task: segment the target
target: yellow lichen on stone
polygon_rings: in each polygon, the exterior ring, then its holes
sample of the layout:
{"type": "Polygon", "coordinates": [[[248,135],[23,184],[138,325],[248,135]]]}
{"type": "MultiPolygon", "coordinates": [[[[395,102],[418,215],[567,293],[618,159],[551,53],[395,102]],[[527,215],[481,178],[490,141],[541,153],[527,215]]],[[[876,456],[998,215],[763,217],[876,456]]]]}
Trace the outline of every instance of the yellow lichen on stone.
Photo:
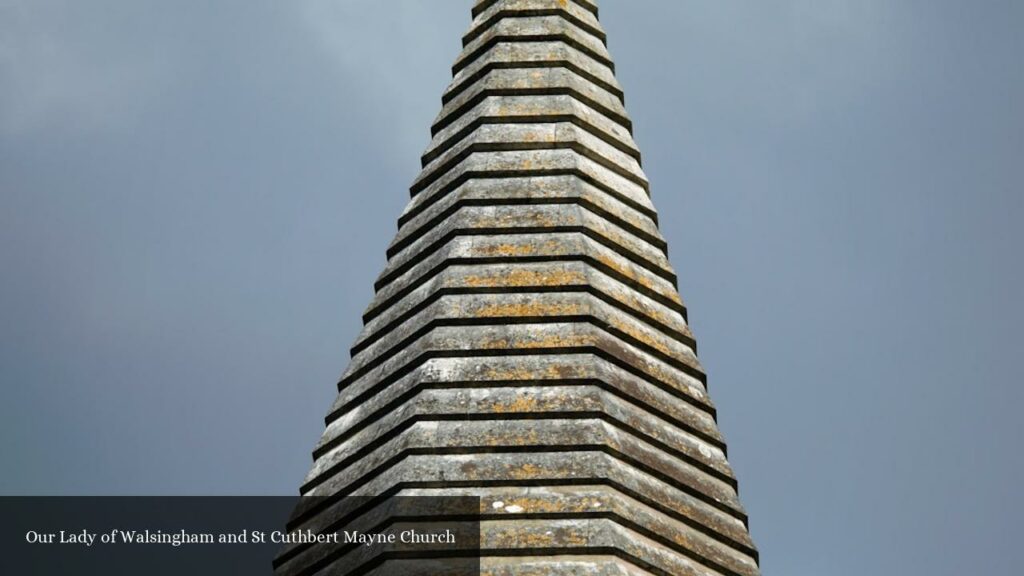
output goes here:
{"type": "Polygon", "coordinates": [[[538,411],[538,402],[536,398],[530,395],[524,394],[519,394],[510,402],[495,404],[492,410],[496,413],[522,413],[538,411]]]}
{"type": "Polygon", "coordinates": [[[543,272],[532,270],[513,269],[492,274],[465,276],[464,283],[470,287],[511,286],[519,287],[528,286],[566,286],[583,284],[586,280],[586,275],[578,271],[560,270],[552,272],[543,272]]]}
{"type": "Polygon", "coordinates": [[[514,479],[532,479],[539,478],[543,471],[543,469],[531,463],[526,463],[510,470],[510,476],[514,479]]]}
{"type": "Polygon", "coordinates": [[[483,307],[476,311],[474,316],[479,318],[496,317],[532,317],[578,315],[583,311],[583,307],[575,303],[567,303],[549,304],[541,302],[528,302],[526,303],[496,304],[483,307]]]}
{"type": "Polygon", "coordinates": [[[513,381],[522,380],[557,380],[584,377],[590,374],[585,365],[549,364],[542,370],[536,370],[520,366],[513,368],[499,369],[490,366],[484,376],[489,380],[509,380],[513,381]]]}
{"type": "Polygon", "coordinates": [[[508,339],[503,339],[487,340],[483,340],[481,343],[481,347],[484,349],[506,349],[510,347],[508,339]]]}
{"type": "Polygon", "coordinates": [[[521,244],[503,243],[501,244],[473,247],[482,254],[490,256],[525,256],[534,254],[538,248],[535,244],[521,244]]]}
{"type": "Polygon", "coordinates": [[[573,347],[591,344],[592,340],[589,336],[573,334],[564,335],[558,334],[554,334],[531,339],[520,342],[518,348],[533,349],[573,347]]]}
{"type": "Polygon", "coordinates": [[[490,368],[485,375],[488,380],[510,380],[514,381],[521,380],[530,380],[535,378],[536,374],[532,370],[521,367],[516,367],[518,368],[501,370],[494,368],[490,368]]]}

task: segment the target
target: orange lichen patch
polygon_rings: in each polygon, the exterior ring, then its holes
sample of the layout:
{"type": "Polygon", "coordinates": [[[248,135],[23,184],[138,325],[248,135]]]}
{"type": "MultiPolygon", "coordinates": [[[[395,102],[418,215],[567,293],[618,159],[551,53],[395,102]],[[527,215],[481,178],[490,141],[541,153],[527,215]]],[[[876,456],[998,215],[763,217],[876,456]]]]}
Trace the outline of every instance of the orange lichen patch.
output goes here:
{"type": "Polygon", "coordinates": [[[575,303],[565,303],[549,304],[541,302],[531,302],[520,304],[496,304],[483,307],[476,311],[474,316],[479,318],[496,317],[527,317],[552,316],[577,315],[585,311],[585,307],[575,303]]]}
{"type": "MultiPolygon", "coordinates": [[[[604,503],[603,499],[589,497],[583,498],[555,498],[539,496],[535,497],[527,496],[523,497],[515,497],[503,500],[504,508],[520,509],[524,512],[537,513],[592,511],[603,509],[604,503]]],[[[486,513],[494,512],[493,505],[481,506],[481,510],[486,513]]]]}
{"type": "Polygon", "coordinates": [[[474,246],[474,250],[482,255],[493,256],[531,256],[543,248],[533,244],[523,244],[501,243],[502,244],[474,246]]]}
{"type": "Polygon", "coordinates": [[[522,413],[539,411],[538,401],[535,396],[524,394],[519,394],[510,402],[500,403],[493,406],[494,413],[522,413]]]}
{"type": "MultiPolygon", "coordinates": [[[[561,499],[557,500],[543,499],[535,499],[528,504],[530,509],[545,512],[569,511],[575,509],[586,509],[590,507],[584,504],[582,499],[561,499]],[[572,506],[573,502],[578,505],[572,506]]],[[[520,504],[520,505],[527,509],[527,504],[520,504]]]]}
{"type": "Polygon", "coordinates": [[[586,282],[586,275],[580,271],[560,270],[552,272],[541,272],[534,270],[512,270],[494,274],[465,276],[464,282],[467,286],[476,287],[511,286],[519,287],[528,286],[545,286],[578,285],[586,282]]]}
{"type": "Polygon", "coordinates": [[[505,369],[489,368],[485,377],[492,380],[551,380],[568,379],[586,376],[588,372],[585,367],[549,364],[545,369],[537,370],[520,367],[505,369]]]}
{"type": "Polygon", "coordinates": [[[531,530],[525,530],[521,527],[511,527],[490,531],[484,530],[481,535],[486,547],[547,548],[553,546],[565,547],[584,546],[588,544],[588,538],[577,529],[561,526],[531,530]]]}
{"type": "Polygon", "coordinates": [[[598,261],[621,274],[630,280],[640,282],[642,281],[642,277],[636,274],[632,268],[628,266],[622,266],[617,259],[603,252],[599,252],[597,258],[598,261]]]}
{"type": "Polygon", "coordinates": [[[640,281],[638,277],[632,269],[631,267],[621,265],[618,260],[603,252],[598,252],[597,260],[601,263],[616,271],[632,281],[640,281]]]}
{"type": "Polygon", "coordinates": [[[589,365],[579,364],[574,365],[553,365],[548,367],[547,372],[553,378],[569,379],[586,377],[592,374],[589,365]]]}
{"type": "Polygon", "coordinates": [[[585,497],[583,498],[573,499],[572,502],[576,503],[579,510],[592,510],[604,508],[608,502],[606,498],[598,497],[585,497]]]}
{"type": "Polygon", "coordinates": [[[691,548],[694,544],[691,538],[687,537],[685,534],[677,533],[672,537],[674,542],[687,548],[691,548]]]}
{"type": "Polygon", "coordinates": [[[538,337],[533,339],[523,340],[516,342],[515,348],[520,349],[527,349],[573,347],[584,346],[592,343],[592,338],[587,335],[570,334],[566,335],[558,334],[552,334],[538,337]]]}
{"type": "Polygon", "coordinates": [[[481,343],[481,347],[484,349],[505,349],[510,348],[508,339],[498,339],[496,340],[486,340],[481,343]]]}
{"type": "Polygon", "coordinates": [[[553,542],[553,535],[548,536],[531,532],[527,532],[514,528],[508,529],[488,533],[485,531],[481,534],[487,547],[525,547],[548,548],[553,542]]]}
{"type": "Polygon", "coordinates": [[[519,434],[513,435],[506,439],[495,439],[501,441],[494,443],[497,445],[505,445],[509,443],[515,446],[531,446],[540,444],[540,440],[538,432],[536,429],[530,429],[519,434]]]}
{"type": "Polygon", "coordinates": [[[536,465],[528,463],[526,463],[514,468],[509,471],[509,476],[514,479],[533,479],[538,478],[543,474],[543,469],[536,465]]]}
{"type": "Polygon", "coordinates": [[[520,368],[500,370],[495,368],[490,368],[486,374],[486,378],[490,380],[510,380],[514,381],[521,380],[533,380],[537,378],[537,373],[527,368],[518,367],[520,368]]]}
{"type": "Polygon", "coordinates": [[[570,334],[566,335],[558,334],[550,334],[531,338],[517,339],[511,343],[507,338],[499,338],[491,340],[483,340],[480,345],[484,349],[534,349],[576,347],[592,344],[592,338],[587,335],[570,334]]]}
{"type": "Polygon", "coordinates": [[[567,546],[585,546],[589,543],[589,539],[587,533],[580,532],[575,528],[567,529],[555,530],[557,541],[567,546]]]}

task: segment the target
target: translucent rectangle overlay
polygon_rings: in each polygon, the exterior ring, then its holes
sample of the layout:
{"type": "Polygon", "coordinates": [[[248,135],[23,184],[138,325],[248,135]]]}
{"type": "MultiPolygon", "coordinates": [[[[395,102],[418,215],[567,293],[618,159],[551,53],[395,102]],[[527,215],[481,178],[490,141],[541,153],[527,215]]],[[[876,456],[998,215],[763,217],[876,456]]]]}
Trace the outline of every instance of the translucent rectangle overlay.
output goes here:
{"type": "Polygon", "coordinates": [[[472,576],[479,574],[480,528],[479,498],[460,496],[394,496],[380,497],[0,497],[0,563],[8,574],[157,574],[273,574],[295,576],[318,574],[372,575],[409,574],[444,574],[472,576]]]}

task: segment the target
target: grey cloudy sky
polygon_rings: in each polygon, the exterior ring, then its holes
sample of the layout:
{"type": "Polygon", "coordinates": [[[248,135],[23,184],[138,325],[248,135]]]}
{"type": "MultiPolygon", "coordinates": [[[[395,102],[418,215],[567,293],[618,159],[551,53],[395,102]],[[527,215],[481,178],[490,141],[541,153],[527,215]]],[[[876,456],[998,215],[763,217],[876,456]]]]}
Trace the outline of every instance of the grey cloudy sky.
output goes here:
{"type": "MultiPolygon", "coordinates": [[[[1024,3],[1014,0],[603,1],[601,14],[696,335],[766,575],[1014,574],[1024,512],[1024,400],[1020,364],[1024,320],[1021,217],[1024,206],[1024,3]]],[[[391,237],[470,16],[467,1],[246,0],[210,2],[0,0],[0,443],[4,455],[0,494],[296,494],[391,237]]]]}

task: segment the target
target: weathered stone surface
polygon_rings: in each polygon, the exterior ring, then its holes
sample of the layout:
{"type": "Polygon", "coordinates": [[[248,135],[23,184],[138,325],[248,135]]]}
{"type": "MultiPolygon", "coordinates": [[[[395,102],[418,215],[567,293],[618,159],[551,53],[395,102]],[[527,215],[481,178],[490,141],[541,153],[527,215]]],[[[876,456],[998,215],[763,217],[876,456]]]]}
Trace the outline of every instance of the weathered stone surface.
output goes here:
{"type": "Polygon", "coordinates": [[[391,258],[382,279],[407,268],[440,247],[448,240],[458,236],[512,234],[519,232],[530,232],[578,230],[613,251],[661,276],[671,278],[674,273],[665,253],[644,240],[624,230],[603,217],[580,205],[510,205],[466,207],[450,215],[391,258]]]}
{"type": "MultiPolygon", "coordinates": [[[[471,495],[480,497],[480,512],[484,519],[496,519],[544,516],[586,517],[610,517],[684,553],[698,554],[731,571],[741,574],[749,574],[756,570],[756,564],[752,558],[741,551],[727,545],[608,486],[596,485],[531,487],[511,486],[472,488],[449,488],[442,491],[447,495],[471,495]]],[[[404,496],[431,496],[440,493],[441,489],[411,489],[401,491],[404,496]]]]}
{"type": "Polygon", "coordinates": [[[471,13],[474,18],[478,18],[486,11],[493,8],[500,8],[506,6],[512,7],[527,6],[534,7],[539,4],[544,5],[556,4],[562,7],[567,8],[572,5],[592,13],[594,22],[597,23],[598,7],[594,0],[554,0],[547,2],[543,0],[474,0],[474,5],[471,13]]]}
{"type": "Polygon", "coordinates": [[[422,188],[418,187],[412,191],[413,199],[407,206],[404,214],[410,217],[454,189],[467,180],[475,178],[479,179],[542,176],[573,174],[578,176],[605,193],[650,216],[655,213],[646,190],[642,185],[613,171],[576,150],[575,149],[549,149],[519,150],[496,150],[474,154],[455,165],[451,170],[422,188]]]}
{"type": "Polygon", "coordinates": [[[379,364],[386,357],[396,354],[417,339],[443,326],[465,327],[474,326],[502,326],[512,322],[539,324],[562,323],[591,324],[645,353],[681,370],[699,370],[699,363],[692,348],[676,339],[654,329],[590,294],[582,293],[523,293],[515,294],[453,295],[440,300],[405,322],[401,329],[390,332],[358,352],[352,359],[352,371],[358,371],[364,366],[379,364]]]}
{"type": "Polygon", "coordinates": [[[550,323],[473,325],[461,326],[439,326],[409,342],[400,349],[379,356],[361,355],[354,359],[339,382],[339,390],[361,379],[391,381],[412,369],[425,358],[458,355],[469,358],[499,356],[503,353],[511,354],[592,352],[657,384],[682,393],[688,399],[700,405],[706,405],[707,397],[703,384],[703,372],[695,358],[685,357],[669,359],[660,358],[623,340],[594,324],[579,322],[558,322],[550,323]]]}
{"type": "Polygon", "coordinates": [[[596,10],[576,2],[565,2],[557,0],[510,0],[503,2],[491,2],[485,9],[478,11],[474,9],[474,17],[469,29],[463,38],[463,46],[467,45],[477,36],[490,27],[506,19],[526,16],[530,17],[539,14],[561,16],[604,43],[606,39],[606,35],[601,28],[596,16],[596,10]]]}
{"type": "MultiPolygon", "coordinates": [[[[479,0],[457,60],[416,179],[359,333],[301,492],[310,496],[296,508],[288,528],[328,531],[355,526],[374,527],[388,520],[381,502],[391,495],[473,496],[479,498],[480,573],[494,576],[569,575],[639,576],[643,575],[758,576],[757,556],[700,363],[658,221],[595,4],[589,0],[479,0]],[[370,505],[353,504],[347,496],[371,496],[370,505]]],[[[468,553],[455,545],[430,558],[382,557],[368,549],[294,544],[284,547],[276,569],[280,575],[341,574],[358,564],[373,573],[435,574],[452,566],[438,557],[468,553]]],[[[428,519],[442,520],[455,512],[431,510],[428,519]]]]}
{"type": "Polygon", "coordinates": [[[535,386],[594,385],[644,409],[654,418],[661,418],[724,452],[725,446],[715,424],[713,407],[685,401],[680,392],[657,385],[594,354],[582,353],[562,355],[487,357],[469,361],[464,358],[429,358],[396,380],[384,382],[371,379],[364,379],[354,382],[339,393],[327,419],[328,427],[315,453],[318,458],[334,443],[334,438],[364,419],[379,418],[390,412],[421,390],[445,388],[456,389],[511,387],[527,384],[535,386]]]}
{"type": "Polygon", "coordinates": [[[681,309],[683,305],[675,289],[674,276],[660,269],[652,270],[606,247],[587,234],[575,231],[565,232],[531,233],[455,237],[408,267],[387,267],[374,286],[378,291],[367,313],[373,316],[380,312],[381,306],[417,287],[448,266],[460,264],[473,264],[551,261],[584,261],[623,283],[670,307],[681,309]]]}
{"type": "Polygon", "coordinates": [[[682,576],[717,575],[722,573],[700,564],[694,563],[691,559],[633,531],[610,519],[597,518],[561,520],[525,520],[484,522],[481,528],[482,546],[488,548],[519,550],[526,549],[556,550],[561,549],[571,550],[591,548],[597,550],[615,549],[618,555],[632,562],[663,573],[682,576]]]}
{"type": "Polygon", "coordinates": [[[366,324],[353,349],[353,354],[399,327],[425,307],[445,296],[460,294],[475,294],[545,292],[556,290],[567,292],[586,292],[634,316],[655,328],[693,346],[693,338],[678,306],[669,306],[645,295],[619,278],[613,278],[583,258],[579,261],[526,262],[465,264],[446,267],[411,291],[397,298],[380,302],[366,320],[366,324]]]}
{"type": "Polygon", "coordinates": [[[391,258],[428,230],[443,223],[445,219],[463,206],[535,205],[546,204],[577,204],[587,209],[648,242],[663,252],[667,252],[667,246],[654,221],[650,216],[635,209],[608,195],[577,177],[571,176],[545,176],[514,178],[476,179],[468,180],[451,192],[400,224],[399,232],[388,249],[387,254],[391,258]]]}
{"type": "Polygon", "coordinates": [[[559,67],[537,68],[492,68],[472,84],[445,101],[441,110],[432,125],[432,133],[436,133],[454,122],[484,98],[490,96],[569,95],[621,125],[629,131],[632,125],[619,95],[591,82],[571,69],[559,67]]]}
{"type": "Polygon", "coordinates": [[[361,445],[349,442],[321,457],[323,470],[315,469],[308,484],[315,493],[342,490],[354,479],[372,473],[405,453],[424,453],[438,445],[459,453],[473,450],[490,459],[492,452],[541,453],[570,447],[580,451],[595,450],[606,452],[651,476],[658,478],[706,505],[714,506],[738,517],[743,518],[743,511],[730,484],[646,442],[637,435],[597,418],[503,419],[496,415],[493,420],[418,420],[388,436],[383,444],[377,445],[371,442],[361,445]]]}
{"type": "Polygon", "coordinates": [[[622,90],[611,68],[574,47],[559,41],[532,41],[519,43],[501,42],[490,47],[455,74],[443,97],[447,99],[453,98],[472,83],[492,69],[503,68],[563,67],[572,71],[622,99],[622,90]]]}
{"type": "Polygon", "coordinates": [[[417,193],[439,178],[456,164],[467,158],[470,154],[514,150],[542,150],[565,149],[572,150],[646,190],[649,185],[636,159],[628,155],[589,132],[570,122],[537,124],[485,124],[472,131],[427,164],[412,185],[411,190],[417,193]]]}
{"type": "Polygon", "coordinates": [[[570,18],[565,18],[561,13],[554,16],[543,16],[509,15],[484,28],[467,43],[453,65],[453,73],[457,73],[490,47],[500,42],[509,42],[546,41],[557,40],[573,47],[614,71],[614,65],[605,45],[600,39],[577,26],[570,18]]]}
{"type": "MultiPolygon", "coordinates": [[[[482,126],[488,124],[514,124],[568,122],[596,137],[608,145],[636,160],[641,156],[628,129],[571,94],[553,94],[535,95],[488,95],[437,132],[421,160],[425,166],[446,152],[482,126]]],[[[621,162],[626,169],[642,176],[639,167],[627,162],[621,162]]],[[[510,137],[498,141],[509,141],[510,137]]],[[[594,150],[600,155],[601,150],[594,150]]]]}
{"type": "MultiPolygon", "coordinates": [[[[391,346],[433,326],[446,325],[494,324],[496,319],[521,322],[530,319],[536,322],[566,321],[595,322],[619,337],[638,345],[653,348],[657,354],[690,358],[695,354],[693,340],[678,314],[636,295],[631,300],[620,284],[609,280],[606,287],[580,283],[577,288],[561,285],[559,294],[544,291],[534,292],[519,287],[499,294],[492,290],[469,290],[458,293],[433,293],[429,299],[418,301],[404,300],[367,324],[352,350],[354,356],[382,340],[389,341],[391,346]],[[667,322],[659,322],[662,316],[667,322]]],[[[587,271],[580,271],[578,277],[587,278],[587,271]]],[[[533,265],[534,270],[543,265],[533,265]]],[[[566,275],[563,269],[558,275],[566,275]]]]}
{"type": "MultiPolygon", "coordinates": [[[[329,481],[307,490],[307,495],[322,496],[348,494],[359,496],[397,493],[401,489],[446,487],[450,489],[491,487],[496,481],[506,486],[544,486],[569,488],[582,485],[608,486],[731,547],[748,554],[753,553],[743,514],[726,511],[692,495],[604,451],[584,449],[572,453],[571,459],[562,451],[499,452],[460,454],[441,448],[427,453],[411,453],[387,462],[375,469],[363,469],[364,474],[357,475],[355,469],[345,469],[329,481]]],[[[338,515],[328,499],[323,503],[313,500],[303,500],[294,517],[292,529],[299,527],[320,530],[330,527],[338,515]],[[302,508],[312,504],[317,508],[302,508]]]]}
{"type": "Polygon", "coordinates": [[[321,444],[324,448],[307,478],[307,484],[340,462],[384,437],[419,421],[466,419],[491,416],[493,421],[529,416],[541,419],[598,417],[655,445],[731,485],[735,482],[723,451],[716,446],[645,410],[643,406],[630,402],[595,384],[573,384],[561,385],[556,381],[546,386],[507,386],[492,388],[421,388],[394,408],[382,402],[392,395],[379,394],[332,423],[321,444]]]}

